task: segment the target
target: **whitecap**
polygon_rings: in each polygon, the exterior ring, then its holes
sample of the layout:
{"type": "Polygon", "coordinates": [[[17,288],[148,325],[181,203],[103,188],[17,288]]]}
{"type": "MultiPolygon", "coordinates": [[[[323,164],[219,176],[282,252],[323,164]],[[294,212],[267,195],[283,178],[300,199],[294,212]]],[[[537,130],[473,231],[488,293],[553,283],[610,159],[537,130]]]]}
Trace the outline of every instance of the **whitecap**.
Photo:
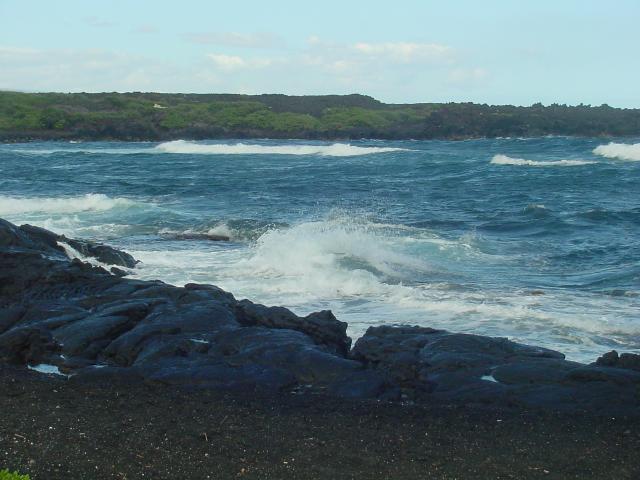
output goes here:
{"type": "Polygon", "coordinates": [[[225,222],[221,222],[212,227],[203,229],[191,228],[180,230],[165,228],[159,230],[158,234],[162,236],[166,236],[181,239],[205,239],[222,240],[227,239],[230,241],[236,241],[242,239],[242,235],[238,231],[228,226],[225,222]]]}
{"type": "Polygon", "coordinates": [[[602,156],[606,158],[633,161],[640,161],[640,143],[632,144],[625,144],[612,142],[606,145],[600,145],[593,150],[594,154],[602,156]]]}
{"type": "Polygon", "coordinates": [[[134,201],[124,198],[112,198],[102,194],[96,194],[93,193],[84,195],[72,197],[15,197],[0,195],[0,215],[14,215],[30,213],[67,214],[94,211],[105,211],[117,208],[129,207],[135,204],[134,201]]]}
{"type": "Polygon", "coordinates": [[[520,158],[516,158],[501,154],[498,154],[493,157],[490,163],[498,165],[530,166],[541,167],[553,167],[555,166],[560,167],[579,166],[597,163],[598,162],[583,160],[570,160],[570,159],[551,161],[539,161],[520,158]]]}
{"type": "Polygon", "coordinates": [[[343,157],[403,151],[408,149],[388,147],[369,147],[340,143],[329,145],[265,145],[240,143],[234,144],[203,144],[182,140],[178,140],[159,144],[155,148],[156,152],[179,154],[237,155],[258,155],[262,154],[283,155],[311,155],[343,157]]]}

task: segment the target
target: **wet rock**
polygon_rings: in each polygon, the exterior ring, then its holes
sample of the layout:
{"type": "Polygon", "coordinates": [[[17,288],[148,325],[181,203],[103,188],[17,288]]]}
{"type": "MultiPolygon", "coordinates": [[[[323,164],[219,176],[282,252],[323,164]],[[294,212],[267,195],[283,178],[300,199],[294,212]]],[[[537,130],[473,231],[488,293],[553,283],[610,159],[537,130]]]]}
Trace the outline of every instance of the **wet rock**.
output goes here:
{"type": "Polygon", "coordinates": [[[321,345],[328,347],[334,352],[344,356],[348,354],[351,344],[351,339],[346,335],[347,323],[338,321],[330,311],[315,312],[305,317],[299,317],[283,307],[267,307],[244,300],[238,303],[236,310],[239,323],[246,325],[260,325],[272,328],[285,328],[300,331],[308,335],[321,345]]]}
{"type": "Polygon", "coordinates": [[[237,301],[232,294],[212,285],[189,284],[181,288],[156,281],[144,281],[127,278],[119,267],[134,268],[136,261],[130,255],[103,245],[69,239],[37,227],[13,225],[0,219],[0,362],[28,365],[43,363],[57,367],[74,382],[91,381],[157,382],[186,387],[219,389],[240,392],[320,391],[342,397],[456,403],[597,412],[603,414],[639,415],[640,355],[611,352],[589,365],[566,361],[560,352],[513,342],[507,339],[455,333],[423,327],[397,326],[371,327],[352,349],[346,326],[328,310],[301,317],[285,308],[255,304],[247,300],[237,301]],[[117,265],[108,271],[77,259],[69,260],[61,243],[104,264],[117,265]]]}
{"type": "Polygon", "coordinates": [[[565,381],[582,382],[604,382],[624,385],[633,384],[640,385],[640,373],[632,370],[618,368],[595,366],[583,366],[572,370],[565,377],[565,381]]]}
{"type": "Polygon", "coordinates": [[[103,264],[119,266],[129,268],[134,268],[137,262],[131,255],[127,253],[102,244],[98,244],[86,241],[74,240],[61,236],[59,241],[67,243],[69,245],[84,256],[94,258],[103,264]]]}
{"type": "Polygon", "coordinates": [[[604,354],[596,360],[595,364],[601,366],[615,367],[620,368],[640,371],[640,354],[624,353],[620,355],[614,350],[604,354]]]}
{"type": "Polygon", "coordinates": [[[497,382],[510,385],[527,384],[549,384],[562,382],[570,372],[584,365],[578,363],[552,359],[536,359],[538,360],[527,362],[514,362],[492,368],[492,375],[497,382]]]}
{"type": "Polygon", "coordinates": [[[62,235],[58,235],[45,229],[27,224],[18,227],[0,218],[0,247],[37,251],[58,258],[66,256],[64,248],[60,243],[65,243],[82,255],[89,258],[94,258],[103,264],[132,268],[137,264],[136,260],[129,254],[108,246],[84,240],[69,239],[62,235]]]}
{"type": "Polygon", "coordinates": [[[549,349],[515,343],[503,338],[495,338],[414,327],[372,327],[356,343],[350,356],[384,375],[413,399],[433,400],[502,406],[519,405],[528,407],[572,411],[624,412],[637,415],[640,404],[636,393],[638,372],[616,368],[593,367],[565,360],[563,354],[549,349]],[[607,405],[606,397],[620,399],[616,405],[607,405]]]}
{"type": "Polygon", "coordinates": [[[172,239],[183,240],[203,240],[219,242],[227,242],[232,241],[230,237],[226,235],[207,233],[209,232],[184,232],[180,233],[167,233],[163,235],[172,239]]]}

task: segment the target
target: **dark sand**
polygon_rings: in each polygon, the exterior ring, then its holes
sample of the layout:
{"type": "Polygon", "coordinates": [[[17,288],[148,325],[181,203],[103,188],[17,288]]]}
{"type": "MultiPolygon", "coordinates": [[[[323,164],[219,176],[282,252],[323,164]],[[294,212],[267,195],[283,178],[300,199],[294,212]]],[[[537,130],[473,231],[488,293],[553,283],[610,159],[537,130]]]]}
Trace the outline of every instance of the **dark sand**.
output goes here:
{"type": "Polygon", "coordinates": [[[173,387],[143,384],[84,384],[5,365],[0,368],[0,466],[30,474],[32,479],[233,479],[237,478],[298,479],[411,479],[415,478],[446,479],[542,478],[547,479],[640,479],[640,420],[533,412],[488,410],[478,407],[437,405],[419,406],[362,401],[348,401],[314,395],[241,396],[209,391],[181,391],[173,387]]]}

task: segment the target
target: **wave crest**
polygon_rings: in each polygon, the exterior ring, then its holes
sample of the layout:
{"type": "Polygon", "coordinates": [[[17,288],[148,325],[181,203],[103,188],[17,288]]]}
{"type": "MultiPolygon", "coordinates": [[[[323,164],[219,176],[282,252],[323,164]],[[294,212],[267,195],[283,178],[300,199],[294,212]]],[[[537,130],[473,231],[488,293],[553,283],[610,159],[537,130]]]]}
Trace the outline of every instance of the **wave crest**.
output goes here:
{"type": "Polygon", "coordinates": [[[136,203],[126,198],[112,198],[102,194],[87,194],[82,196],[70,197],[18,197],[4,196],[0,195],[0,215],[13,215],[31,213],[68,214],[91,211],[105,211],[117,208],[126,208],[136,203]]]}
{"type": "Polygon", "coordinates": [[[401,151],[406,151],[408,149],[388,147],[371,147],[357,146],[349,144],[337,143],[330,145],[282,145],[276,146],[238,143],[234,144],[203,144],[182,140],[177,140],[156,145],[155,150],[162,153],[185,154],[232,155],[249,154],[254,155],[261,154],[284,155],[312,155],[342,157],[401,151]]]}
{"type": "Polygon", "coordinates": [[[609,144],[596,147],[593,151],[594,154],[602,156],[606,158],[612,158],[630,161],[640,161],[640,143],[632,144],[626,144],[610,142],[609,144]]]}
{"type": "Polygon", "coordinates": [[[568,160],[546,161],[538,161],[511,157],[502,154],[498,154],[493,157],[490,163],[500,165],[534,166],[539,167],[550,167],[557,166],[561,167],[585,165],[597,163],[598,162],[583,160],[568,160]]]}

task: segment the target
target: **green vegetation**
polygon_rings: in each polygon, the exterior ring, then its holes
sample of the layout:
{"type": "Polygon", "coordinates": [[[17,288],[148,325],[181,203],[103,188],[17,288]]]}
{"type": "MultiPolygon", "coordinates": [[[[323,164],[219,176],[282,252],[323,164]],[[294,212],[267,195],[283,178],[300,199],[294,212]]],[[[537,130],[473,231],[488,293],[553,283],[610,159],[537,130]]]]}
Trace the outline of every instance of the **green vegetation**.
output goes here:
{"type": "Polygon", "coordinates": [[[34,139],[148,140],[269,137],[276,138],[340,139],[359,138],[404,139],[460,139],[478,137],[532,136],[555,135],[614,136],[640,135],[640,109],[617,109],[605,105],[594,107],[586,105],[572,106],[535,104],[529,107],[501,106],[467,103],[384,104],[368,96],[356,95],[299,96],[265,95],[126,93],[73,94],[0,92],[0,141],[16,141],[34,139]]]}
{"type": "Polygon", "coordinates": [[[27,475],[21,475],[17,473],[13,472],[14,473],[7,471],[9,470],[0,470],[0,480],[30,480],[30,477],[27,475]]]}

